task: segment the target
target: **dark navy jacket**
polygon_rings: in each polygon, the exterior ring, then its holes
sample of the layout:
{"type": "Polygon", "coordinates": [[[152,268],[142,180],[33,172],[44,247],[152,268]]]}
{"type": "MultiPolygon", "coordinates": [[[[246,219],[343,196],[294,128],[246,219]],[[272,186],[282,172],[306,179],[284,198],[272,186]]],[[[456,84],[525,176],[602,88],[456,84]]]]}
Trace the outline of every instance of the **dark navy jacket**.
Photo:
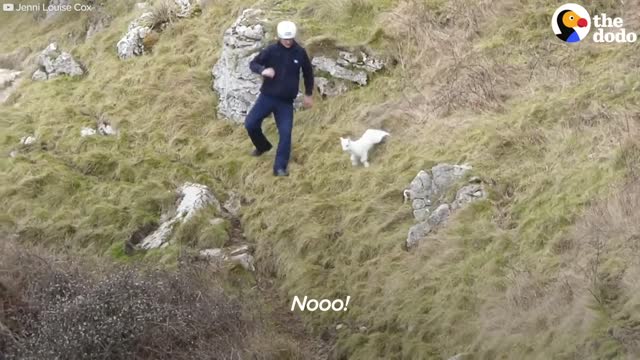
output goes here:
{"type": "Polygon", "coordinates": [[[304,79],[305,95],[311,95],[313,90],[314,80],[312,67],[306,50],[295,41],[291,47],[287,48],[279,42],[269,45],[260,52],[250,63],[250,69],[255,73],[260,74],[265,69],[270,67],[275,70],[275,74],[274,79],[263,77],[263,83],[260,89],[261,93],[292,101],[296,98],[299,90],[300,70],[302,69],[304,79]]]}

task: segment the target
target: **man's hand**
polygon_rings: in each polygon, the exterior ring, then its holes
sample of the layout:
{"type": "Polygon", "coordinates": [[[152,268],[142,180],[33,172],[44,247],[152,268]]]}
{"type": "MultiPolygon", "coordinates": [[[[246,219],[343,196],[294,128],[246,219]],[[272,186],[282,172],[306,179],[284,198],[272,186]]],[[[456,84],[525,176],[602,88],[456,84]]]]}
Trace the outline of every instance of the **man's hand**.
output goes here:
{"type": "Polygon", "coordinates": [[[303,107],[306,109],[308,109],[312,107],[313,105],[313,97],[310,95],[305,95],[303,99],[303,107]]]}
{"type": "Polygon", "coordinates": [[[261,74],[262,76],[270,78],[274,78],[275,74],[275,70],[272,68],[267,68],[263,70],[261,74]]]}

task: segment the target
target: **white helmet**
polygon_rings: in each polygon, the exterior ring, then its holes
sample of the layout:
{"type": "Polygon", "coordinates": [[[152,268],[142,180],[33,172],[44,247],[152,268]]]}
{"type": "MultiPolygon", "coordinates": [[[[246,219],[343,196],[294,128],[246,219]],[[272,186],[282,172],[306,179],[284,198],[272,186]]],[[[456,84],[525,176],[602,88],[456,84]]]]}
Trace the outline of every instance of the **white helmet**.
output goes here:
{"type": "Polygon", "coordinates": [[[277,24],[277,34],[280,39],[291,39],[295,38],[296,34],[296,26],[293,22],[289,21],[283,21],[277,24]]]}

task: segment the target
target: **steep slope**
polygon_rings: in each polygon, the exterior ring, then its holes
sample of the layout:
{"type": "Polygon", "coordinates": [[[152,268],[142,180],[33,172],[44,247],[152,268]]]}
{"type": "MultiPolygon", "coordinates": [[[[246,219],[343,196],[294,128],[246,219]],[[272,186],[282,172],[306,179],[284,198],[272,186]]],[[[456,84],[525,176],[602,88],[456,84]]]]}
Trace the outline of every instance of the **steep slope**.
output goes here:
{"type": "MultiPolygon", "coordinates": [[[[2,14],[2,33],[22,33],[0,39],[0,52],[7,53],[23,45],[39,52],[54,37],[90,70],[84,78],[24,83],[1,109],[3,153],[8,154],[26,134],[36,134],[36,145],[22,149],[16,158],[2,158],[2,227],[22,240],[127,259],[120,249],[130,234],[162,213],[173,201],[171,192],[185,180],[207,184],[221,197],[231,188],[252,200],[241,216],[248,238],[256,243],[258,272],[277,276],[284,294],[334,299],[352,296],[348,312],[303,314],[318,333],[344,325],[337,333],[337,357],[357,359],[444,358],[465,352],[474,358],[637,358],[640,354],[638,275],[636,211],[639,199],[637,183],[640,67],[639,44],[581,44],[575,46],[559,43],[550,30],[549,20],[558,3],[545,0],[515,2],[342,0],[323,2],[266,1],[262,6],[301,23],[303,43],[320,35],[335,36],[340,43],[367,45],[395,58],[395,66],[375,77],[369,86],[329,100],[318,99],[315,108],[296,114],[291,177],[281,181],[270,176],[270,159],[248,157],[250,145],[243,128],[217,118],[209,73],[221,47],[222,32],[250,2],[209,2],[200,16],[174,23],[163,31],[151,54],[122,62],[117,57],[114,46],[134,16],[133,1],[106,5],[113,18],[110,26],[87,42],[81,41],[86,17],[43,22],[2,14]],[[411,252],[401,247],[413,222],[410,206],[402,203],[402,192],[419,170],[441,163],[470,163],[487,186],[490,196],[455,213],[445,226],[411,252]],[[353,168],[339,147],[339,135],[362,133],[367,128],[385,128],[393,137],[373,154],[372,168],[353,168]],[[106,115],[120,132],[118,137],[80,138],[79,128],[106,115]],[[24,28],[32,34],[24,43],[24,28]]],[[[604,0],[585,3],[592,12],[624,17],[628,29],[640,29],[638,4],[604,0]]],[[[145,255],[143,261],[173,263],[183,246],[177,243],[145,255]]],[[[267,120],[267,134],[275,139],[275,125],[267,120]]],[[[291,303],[275,303],[274,307],[288,308],[291,303]]]]}

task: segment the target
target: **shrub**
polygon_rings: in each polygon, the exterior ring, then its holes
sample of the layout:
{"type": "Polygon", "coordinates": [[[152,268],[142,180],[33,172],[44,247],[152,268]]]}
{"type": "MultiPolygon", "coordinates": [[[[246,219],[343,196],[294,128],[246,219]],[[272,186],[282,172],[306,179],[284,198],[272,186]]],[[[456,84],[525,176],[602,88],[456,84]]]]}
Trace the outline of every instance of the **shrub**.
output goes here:
{"type": "Polygon", "coordinates": [[[125,359],[169,358],[176,359],[211,358],[223,359],[238,358],[249,326],[241,315],[241,303],[228,297],[216,286],[212,287],[204,281],[200,270],[195,268],[175,272],[159,271],[140,272],[133,268],[116,268],[88,273],[86,268],[71,260],[55,261],[35,254],[6,247],[1,256],[2,272],[0,286],[0,353],[6,353],[8,358],[125,359]]]}

